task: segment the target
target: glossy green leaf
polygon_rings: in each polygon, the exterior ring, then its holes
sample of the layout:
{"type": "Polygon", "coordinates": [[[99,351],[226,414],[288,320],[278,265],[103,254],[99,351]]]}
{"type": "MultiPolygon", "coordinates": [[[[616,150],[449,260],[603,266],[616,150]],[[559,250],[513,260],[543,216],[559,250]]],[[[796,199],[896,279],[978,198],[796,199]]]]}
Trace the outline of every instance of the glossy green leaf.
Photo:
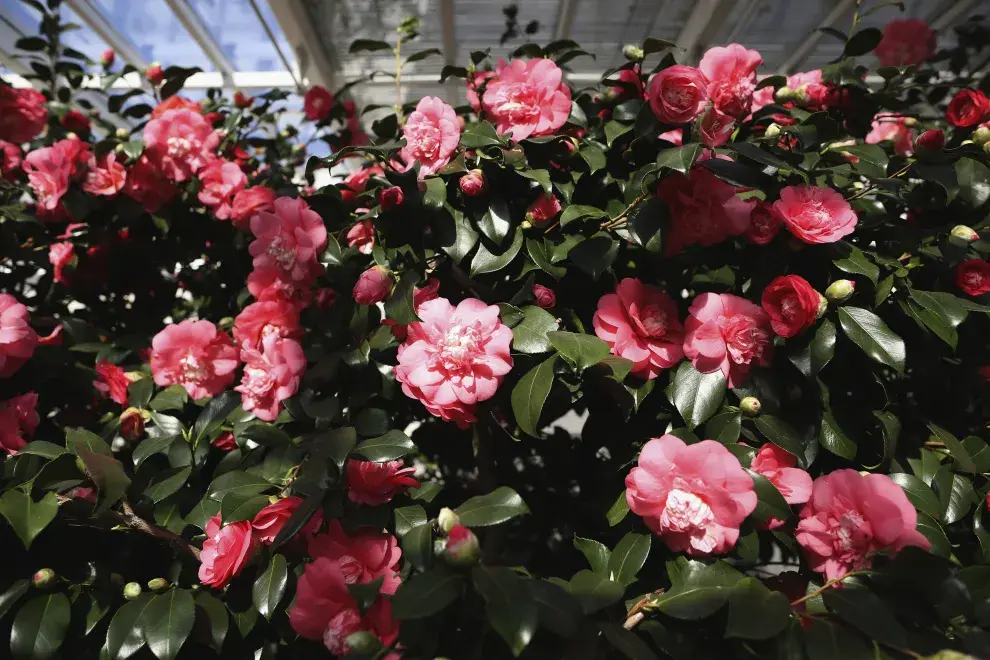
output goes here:
{"type": "Polygon", "coordinates": [[[676,561],[668,562],[668,576],[672,583],[672,587],[657,597],[656,604],[659,611],[676,619],[695,620],[705,618],[723,607],[727,600],[732,589],[744,576],[722,560],[709,564],[680,557],[676,561]]]}
{"type": "Polygon", "coordinates": [[[145,593],[138,598],[123,605],[114,615],[109,626],[105,643],[100,654],[101,660],[125,660],[133,655],[144,646],[145,642],[143,634],[142,621],[146,609],[154,598],[151,594],[145,593]]]}
{"type": "Polygon", "coordinates": [[[288,581],[288,570],[285,558],[279,554],[274,554],[271,559],[266,570],[257,578],[252,587],[252,602],[259,613],[267,619],[271,619],[277,608],[285,592],[288,581]]]}
{"type": "Polygon", "coordinates": [[[828,589],[822,595],[826,607],[847,623],[858,628],[870,638],[878,641],[883,644],[897,648],[904,648],[909,635],[880,597],[866,588],[845,587],[841,589],[828,589]]]}
{"type": "Polygon", "coordinates": [[[629,512],[629,508],[625,490],[623,490],[605,515],[610,527],[613,527],[621,522],[629,512]]]}
{"type": "Polygon", "coordinates": [[[398,459],[414,450],[415,446],[410,438],[401,431],[393,429],[381,436],[363,441],[354,449],[354,453],[358,454],[368,460],[376,462],[384,462],[398,459]]]}
{"type": "Polygon", "coordinates": [[[401,621],[428,617],[441,611],[460,597],[465,587],[465,581],[462,575],[443,566],[440,565],[426,572],[414,575],[403,583],[392,598],[392,613],[395,618],[401,621]]]}
{"type": "Polygon", "coordinates": [[[972,158],[963,157],[956,161],[955,172],[959,187],[959,192],[962,198],[973,207],[980,207],[990,199],[990,168],[981,162],[972,158]]]}
{"type": "Polygon", "coordinates": [[[189,592],[178,588],[173,588],[166,592],[158,595],[149,602],[142,615],[140,623],[147,646],[159,660],[174,660],[193,629],[195,618],[195,604],[189,592]]]}
{"type": "Polygon", "coordinates": [[[904,341],[885,324],[882,319],[872,312],[861,308],[845,306],[838,310],[839,321],[847,336],[874,360],[891,367],[900,373],[904,372],[906,353],[904,341]]]}
{"type": "Polygon", "coordinates": [[[755,491],[757,495],[757,506],[753,513],[756,520],[767,521],[771,519],[784,520],[790,517],[791,513],[790,507],[777,488],[764,476],[751,470],[747,470],[754,483],[755,491]]]}
{"type": "Polygon", "coordinates": [[[554,380],[554,368],[557,358],[553,356],[532,369],[524,375],[513,389],[511,395],[511,405],[518,425],[526,433],[534,437],[539,437],[539,418],[554,380]]]}
{"type": "Polygon", "coordinates": [[[550,342],[560,355],[579,371],[583,370],[599,362],[609,355],[610,349],[609,345],[598,337],[586,334],[560,331],[551,331],[546,334],[550,342]]]}
{"type": "Polygon", "coordinates": [[[605,545],[593,539],[583,538],[579,536],[575,536],[573,542],[574,547],[580,551],[588,561],[592,571],[607,577],[609,574],[608,569],[609,559],[611,552],[605,545]]]}
{"type": "Polygon", "coordinates": [[[620,540],[612,551],[608,560],[608,577],[624,586],[628,586],[636,580],[636,575],[645,563],[651,547],[651,536],[647,534],[639,534],[630,532],[620,540]]]}
{"type": "Polygon", "coordinates": [[[48,492],[40,500],[34,501],[29,494],[17,488],[6,491],[0,498],[0,515],[6,518],[26,549],[30,548],[31,544],[56,516],[58,511],[58,499],[56,493],[48,492]]]}
{"type": "Polygon", "coordinates": [[[509,520],[517,516],[529,513],[529,508],[523,500],[513,489],[502,485],[487,495],[472,497],[455,510],[459,517],[462,525],[469,527],[478,527],[496,525],[509,520]]]}
{"type": "Polygon", "coordinates": [[[33,660],[43,660],[60,656],[56,655],[64,640],[70,623],[70,601],[63,593],[52,593],[33,598],[20,608],[12,623],[10,642],[10,650],[15,658],[29,658],[33,660]]]}
{"type": "Polygon", "coordinates": [[[229,628],[230,615],[225,605],[215,597],[204,591],[199,591],[195,597],[195,604],[204,611],[209,620],[211,646],[218,652],[222,652],[223,644],[229,628]]]}
{"type": "Polygon", "coordinates": [[[733,586],[728,597],[728,615],[725,633],[726,638],[761,640],[775,637],[783,631],[790,619],[790,605],[787,598],[782,593],[769,590],[760,580],[747,576],[733,586]]]}
{"type": "Polygon", "coordinates": [[[941,518],[941,505],[934,491],[927,485],[915,476],[904,473],[894,473],[889,475],[892,481],[903,489],[908,499],[915,508],[935,518],[941,518]]]}
{"type": "Polygon", "coordinates": [[[721,406],[726,393],[726,380],[721,371],[704,374],[697,371],[689,361],[683,361],[678,367],[665,393],[670,401],[677,409],[690,430],[710,419],[721,406]]]}
{"type": "Polygon", "coordinates": [[[503,252],[494,253],[488,249],[483,242],[471,262],[471,275],[476,275],[496,272],[506,267],[518,254],[523,244],[524,235],[521,229],[516,228],[512,242],[503,252]]]}
{"type": "Polygon", "coordinates": [[[559,325],[557,318],[545,310],[535,305],[529,305],[523,308],[524,318],[512,328],[513,334],[512,348],[517,351],[531,354],[548,352],[552,346],[547,333],[557,329],[559,325]]]}
{"type": "Polygon", "coordinates": [[[590,570],[584,569],[575,574],[568,584],[568,591],[580,601],[583,611],[587,614],[595,612],[619,601],[624,593],[624,587],[620,584],[590,570]]]}
{"type": "Polygon", "coordinates": [[[489,623],[508,645],[513,655],[518,657],[529,644],[535,634],[539,619],[537,604],[530,598],[525,588],[524,579],[510,569],[502,567],[486,567],[476,566],[472,571],[472,580],[476,590],[481,594],[486,603],[486,613],[489,623]]]}
{"type": "Polygon", "coordinates": [[[819,442],[825,449],[838,456],[851,460],[855,457],[857,450],[856,443],[851,440],[845,433],[838,424],[830,410],[826,410],[822,416],[819,437],[819,442]]]}

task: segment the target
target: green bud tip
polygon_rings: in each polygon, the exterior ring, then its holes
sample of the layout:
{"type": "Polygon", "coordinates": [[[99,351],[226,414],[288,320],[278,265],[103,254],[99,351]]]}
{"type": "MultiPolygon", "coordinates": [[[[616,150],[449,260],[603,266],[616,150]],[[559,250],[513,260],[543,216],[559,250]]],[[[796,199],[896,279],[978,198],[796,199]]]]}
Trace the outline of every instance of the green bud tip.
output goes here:
{"type": "Polygon", "coordinates": [[[51,568],[42,568],[35,573],[32,578],[32,581],[35,587],[42,589],[47,588],[52,585],[56,578],[56,573],[51,568]]]}
{"type": "Polygon", "coordinates": [[[123,589],[123,597],[128,600],[133,600],[139,597],[142,592],[142,588],[140,584],[136,582],[128,582],[123,589]]]}
{"type": "Polygon", "coordinates": [[[445,506],[438,514],[438,527],[445,533],[449,533],[455,526],[459,524],[459,517],[455,512],[445,506]]]}
{"type": "Polygon", "coordinates": [[[851,297],[855,291],[855,282],[845,279],[832,282],[825,292],[825,296],[829,302],[836,303],[843,302],[851,297]]]}
{"type": "Polygon", "coordinates": [[[740,403],[740,409],[747,417],[754,417],[759,414],[761,407],[761,402],[755,397],[747,396],[742,399],[740,403]]]}

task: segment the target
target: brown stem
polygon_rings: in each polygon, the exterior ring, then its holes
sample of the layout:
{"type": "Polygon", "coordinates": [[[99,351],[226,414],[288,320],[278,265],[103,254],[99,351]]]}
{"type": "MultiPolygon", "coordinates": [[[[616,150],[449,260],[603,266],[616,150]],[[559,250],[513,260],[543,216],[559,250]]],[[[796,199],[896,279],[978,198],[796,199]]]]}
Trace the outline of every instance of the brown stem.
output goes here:
{"type": "Polygon", "coordinates": [[[816,597],[828,589],[848,578],[866,574],[869,572],[864,570],[865,571],[852,571],[840,577],[831,579],[827,581],[820,587],[814,591],[802,597],[791,602],[790,604],[792,608],[811,599],[816,597]]]}
{"type": "Polygon", "coordinates": [[[652,195],[652,192],[645,192],[637,197],[621,212],[614,218],[600,225],[602,229],[610,229],[614,228],[622,222],[639,204],[652,195]]]}

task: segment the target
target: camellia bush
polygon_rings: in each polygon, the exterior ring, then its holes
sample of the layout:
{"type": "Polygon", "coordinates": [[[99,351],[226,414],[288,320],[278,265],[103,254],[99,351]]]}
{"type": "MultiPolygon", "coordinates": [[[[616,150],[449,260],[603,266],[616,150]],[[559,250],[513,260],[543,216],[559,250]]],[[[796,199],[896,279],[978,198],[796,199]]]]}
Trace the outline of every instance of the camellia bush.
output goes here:
{"type": "MultiPolygon", "coordinates": [[[[988,26],[976,18],[937,36],[921,21],[893,19],[883,31],[860,25],[870,8],[860,4],[848,32],[824,31],[845,43],[841,58],[819,71],[764,76],[759,53],[736,44],[708,49],[695,67],[676,63],[677,45],[653,38],[623,50],[627,62],[587,89],[566,82],[567,63],[588,55],[570,40],[520,46],[507,62],[476,51],[466,67],[446,66],[442,78],[464,78],[470,105],[457,108],[434,96],[391,107],[357,108],[344,89],[310,88],[305,97],[307,140],[283,116],[287,91],[185,99],[182,84],[198,70],[154,65],[142,73],[65,47],[57,1],[27,2],[44,15],[39,34],[17,42],[34,88],[0,87],[0,447],[4,458],[0,490],[0,632],[14,658],[555,658],[598,659],[987,657],[990,652],[990,446],[990,294],[990,155],[988,26]],[[329,144],[331,157],[306,156],[315,140],[329,144]],[[315,188],[321,169],[347,174],[315,188]]],[[[400,67],[438,53],[415,48],[416,20],[381,41],[356,40],[350,51],[392,52],[400,67]]]]}

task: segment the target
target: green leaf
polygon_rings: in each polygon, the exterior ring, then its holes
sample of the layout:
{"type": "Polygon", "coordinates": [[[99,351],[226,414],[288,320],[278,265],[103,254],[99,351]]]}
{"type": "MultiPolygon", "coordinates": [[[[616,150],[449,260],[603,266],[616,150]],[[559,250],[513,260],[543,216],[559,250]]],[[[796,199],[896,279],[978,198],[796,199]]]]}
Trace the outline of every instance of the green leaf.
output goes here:
{"type": "Polygon", "coordinates": [[[607,577],[609,573],[608,565],[611,552],[605,545],[595,540],[581,537],[575,536],[573,540],[574,547],[580,551],[588,561],[592,571],[599,574],[607,577]]]}
{"type": "Polygon", "coordinates": [[[668,168],[686,174],[693,164],[701,152],[702,145],[698,143],[690,143],[684,146],[661,150],[656,160],[656,164],[662,168],[668,168]]]}
{"type": "Polygon", "coordinates": [[[507,201],[501,197],[496,197],[491,199],[489,208],[478,223],[478,226],[482,233],[494,243],[500,245],[509,234],[512,229],[512,220],[507,201]]]}
{"type": "Polygon", "coordinates": [[[195,604],[192,597],[187,591],[177,588],[172,588],[168,592],[155,596],[145,609],[141,619],[141,625],[145,641],[150,649],[159,660],[174,660],[191,632],[195,621],[195,604]]]}
{"type": "Polygon", "coordinates": [[[836,336],[835,325],[826,318],[820,325],[813,336],[804,347],[788,356],[789,360],[808,378],[813,378],[829,363],[834,356],[836,336]]]}
{"type": "Polygon", "coordinates": [[[575,204],[566,207],[560,217],[560,224],[563,228],[575,220],[592,219],[598,219],[607,217],[608,213],[594,206],[575,204]]]}
{"type": "Polygon", "coordinates": [[[630,660],[659,660],[658,656],[654,653],[642,638],[631,631],[618,624],[609,622],[600,622],[599,628],[608,642],[630,660]]]}
{"type": "Polygon", "coordinates": [[[522,247],[524,235],[520,228],[516,228],[513,240],[508,249],[498,254],[492,253],[483,242],[471,262],[471,275],[475,275],[496,272],[507,266],[517,255],[522,247]]]}
{"type": "Polygon", "coordinates": [[[144,612],[153,599],[150,594],[144,593],[138,599],[124,604],[116,613],[112,619],[108,629],[106,641],[100,653],[101,660],[125,660],[136,653],[145,643],[141,624],[144,612]]]}
{"type": "Polygon", "coordinates": [[[721,560],[708,564],[680,557],[675,561],[667,562],[668,576],[672,584],[670,588],[656,599],[657,610],[676,619],[695,620],[705,618],[721,608],[727,600],[732,588],[743,578],[742,574],[721,560]]]}
{"type": "Polygon", "coordinates": [[[227,391],[211,399],[204,407],[194,424],[192,436],[196,442],[214,432],[241,403],[241,398],[239,392],[227,391]]]}
{"type": "Polygon", "coordinates": [[[577,245],[569,251],[568,257],[573,264],[596,280],[611,267],[618,253],[619,243],[606,234],[600,233],[585,240],[577,245]]]}
{"type": "Polygon", "coordinates": [[[401,536],[405,535],[409,530],[417,526],[427,524],[427,516],[425,510],[418,504],[413,506],[401,507],[394,509],[395,531],[396,535],[401,536]]]}
{"type": "Polygon", "coordinates": [[[645,563],[651,547],[651,538],[649,534],[638,534],[631,532],[624,536],[612,551],[608,561],[608,576],[613,580],[625,586],[635,582],[637,573],[645,563]]]}
{"type": "Polygon", "coordinates": [[[180,385],[175,385],[161,391],[153,397],[148,405],[153,411],[181,410],[184,406],[188,399],[188,395],[184,387],[180,385]]]}
{"type": "Polygon", "coordinates": [[[34,598],[26,603],[17,613],[11,629],[10,649],[15,658],[30,658],[34,660],[42,660],[55,657],[65,637],[70,621],[70,604],[68,599],[63,593],[53,593],[34,598]]]}
{"type": "Polygon", "coordinates": [[[511,405],[518,425],[526,433],[534,437],[539,437],[539,418],[554,380],[554,368],[557,358],[555,354],[531,370],[522,377],[512,391],[511,396],[511,405]]]}
{"type": "Polygon", "coordinates": [[[623,490],[605,515],[610,527],[613,527],[621,522],[629,512],[629,508],[625,490],[623,490]]]}
{"type": "Polygon", "coordinates": [[[615,121],[610,121],[605,124],[604,130],[606,138],[606,145],[611,146],[615,139],[633,129],[631,126],[615,121]]]}
{"type": "Polygon", "coordinates": [[[458,599],[463,592],[465,584],[464,577],[443,566],[438,566],[428,571],[414,575],[403,583],[392,598],[392,614],[398,621],[425,618],[439,612],[458,599]]]}
{"type": "Polygon", "coordinates": [[[39,501],[35,502],[28,493],[18,489],[12,489],[5,492],[0,498],[0,512],[8,521],[13,529],[24,545],[25,549],[29,549],[33,541],[57,515],[58,509],[58,499],[56,494],[48,491],[39,501]]]}
{"type": "Polygon", "coordinates": [[[140,408],[146,408],[150,400],[154,390],[154,381],[150,378],[142,378],[131,383],[128,387],[128,403],[132,406],[140,408]]]}
{"type": "Polygon", "coordinates": [[[476,589],[486,601],[486,613],[489,622],[509,646],[514,656],[518,657],[530,642],[536,630],[539,619],[537,604],[529,596],[523,579],[510,569],[501,567],[486,567],[476,566],[472,571],[472,580],[476,589]]]}
{"type": "Polygon", "coordinates": [[[5,591],[0,596],[0,619],[2,619],[8,612],[29,590],[32,585],[31,581],[27,579],[21,579],[16,581],[5,591]]]}
{"type": "Polygon", "coordinates": [[[883,644],[897,648],[906,647],[907,632],[893,616],[885,604],[877,595],[865,588],[846,586],[841,589],[829,589],[824,592],[823,599],[826,607],[835,613],[846,622],[858,628],[869,637],[883,644]]]}
{"type": "Polygon", "coordinates": [[[501,486],[487,495],[472,497],[455,510],[462,525],[469,527],[479,527],[500,524],[517,516],[530,513],[529,508],[523,500],[512,488],[501,486]]]}
{"type": "Polygon", "coordinates": [[[665,392],[667,397],[676,408],[690,430],[703,423],[718,411],[724,399],[726,390],[726,380],[721,371],[704,374],[697,371],[689,361],[684,361],[679,366],[670,384],[665,392]]]}
{"type": "Polygon", "coordinates": [[[29,443],[18,451],[18,454],[36,455],[51,460],[66,453],[65,447],[46,441],[37,440],[29,443]]]}
{"type": "Polygon", "coordinates": [[[390,430],[382,436],[365,440],[355,448],[354,452],[373,462],[384,462],[398,459],[414,450],[415,446],[410,438],[400,430],[390,430]]]}
{"type": "Polygon", "coordinates": [[[468,123],[462,133],[460,143],[462,147],[470,149],[496,145],[501,145],[503,142],[499,139],[494,126],[490,123],[485,121],[468,123]]]}
{"type": "Polygon", "coordinates": [[[532,170],[516,170],[518,175],[536,182],[541,187],[544,194],[549,195],[552,193],[552,185],[549,172],[545,169],[534,169],[532,170]]]}
{"type": "Polygon", "coordinates": [[[79,454],[78,449],[82,447],[87,449],[91,452],[108,457],[112,457],[112,452],[110,446],[99,436],[91,432],[84,429],[74,428],[68,428],[65,430],[66,440],[66,448],[75,455],[79,454]]]}
{"type": "Polygon", "coordinates": [[[894,473],[889,475],[890,479],[903,489],[909,501],[919,512],[923,512],[936,519],[941,517],[941,505],[934,491],[927,485],[915,476],[904,473],[894,473]]]}
{"type": "Polygon", "coordinates": [[[528,305],[522,309],[524,316],[522,320],[512,328],[513,335],[512,348],[517,351],[530,354],[543,353],[550,350],[551,343],[547,333],[555,330],[559,325],[557,319],[547,311],[535,305],[528,305]]]}
{"type": "Polygon", "coordinates": [[[738,442],[741,431],[741,419],[742,417],[740,412],[725,412],[712,417],[705,426],[704,433],[704,438],[709,438],[725,445],[732,445],[738,442]]]}
{"type": "Polygon", "coordinates": [[[171,446],[179,437],[174,435],[163,435],[165,436],[150,437],[146,438],[139,443],[132,454],[132,459],[136,468],[138,468],[151,456],[160,453],[167,452],[171,446]]]}
{"type": "Polygon", "coordinates": [[[588,164],[590,172],[593,173],[605,167],[607,161],[605,153],[602,149],[593,143],[587,143],[577,151],[579,155],[588,164]]]}
{"type": "Polygon", "coordinates": [[[242,471],[232,471],[223,474],[215,479],[211,484],[207,492],[210,499],[220,502],[229,494],[234,493],[245,495],[253,495],[274,488],[273,484],[262,478],[242,471]]]}
{"type": "Polygon", "coordinates": [[[399,324],[404,325],[418,321],[419,317],[416,313],[414,301],[414,293],[416,284],[421,280],[417,271],[409,270],[403,274],[388,300],[384,304],[385,313],[387,317],[399,324]]]}
{"type": "Polygon", "coordinates": [[[883,460],[888,460],[894,456],[901,429],[901,423],[898,417],[889,411],[873,411],[873,413],[880,421],[883,427],[884,453],[883,460]]]}
{"type": "Polygon", "coordinates": [[[950,556],[952,547],[943,528],[936,518],[931,516],[924,512],[919,510],[918,513],[917,530],[927,538],[931,544],[931,553],[944,557],[950,556]]]}
{"type": "Polygon", "coordinates": [[[270,549],[272,552],[290,539],[301,529],[306,525],[316,512],[321,507],[323,499],[323,492],[319,491],[307,496],[282,527],[271,544],[270,549]]]}
{"type": "Polygon", "coordinates": [[[981,162],[971,158],[964,157],[956,161],[955,168],[956,177],[959,185],[959,191],[964,200],[973,207],[980,207],[990,199],[990,169],[981,162]]]}
{"type": "Polygon", "coordinates": [[[352,41],[349,48],[349,53],[353,54],[364,51],[377,51],[386,50],[391,51],[392,47],[390,44],[384,41],[367,39],[357,39],[352,41]]]}
{"type": "Polygon", "coordinates": [[[183,467],[167,468],[153,475],[145,489],[144,494],[156,503],[179,491],[188,479],[192,471],[192,465],[183,467]]]}
{"type": "Polygon", "coordinates": [[[876,28],[866,28],[853,35],[846,43],[843,53],[843,57],[855,57],[866,54],[874,50],[879,44],[883,37],[882,31],[876,28]]]}
{"type": "Polygon", "coordinates": [[[755,491],[757,495],[757,507],[752,514],[759,520],[765,522],[772,518],[785,520],[791,516],[791,508],[774,484],[761,474],[747,470],[754,483],[755,491]]]}
{"type": "Polygon", "coordinates": [[[279,554],[274,554],[267,568],[255,581],[252,588],[252,601],[255,607],[261,615],[270,620],[283,596],[288,582],[288,570],[285,558],[279,554]]]}
{"type": "Polygon", "coordinates": [[[971,456],[962,443],[953,435],[941,427],[933,423],[929,423],[928,428],[935,434],[936,438],[944,444],[952,457],[963,471],[971,473],[977,472],[976,467],[971,456]]]}
{"type": "Polygon", "coordinates": [[[558,266],[554,266],[548,253],[548,246],[543,240],[536,238],[528,238],[526,241],[527,252],[535,264],[542,270],[553,277],[558,280],[566,274],[566,268],[558,266]]]}
{"type": "Polygon", "coordinates": [[[425,523],[411,527],[400,539],[403,555],[412,565],[421,570],[427,569],[431,566],[433,557],[433,546],[432,527],[425,523]]]}
{"type": "Polygon", "coordinates": [[[270,501],[268,495],[257,495],[232,493],[227,495],[222,501],[220,510],[222,522],[226,524],[253,519],[270,501]]]}
{"type": "Polygon", "coordinates": [[[607,343],[595,336],[586,334],[561,331],[551,331],[546,334],[550,342],[565,359],[580,372],[599,362],[609,355],[610,348],[607,343]]]}
{"type": "Polygon", "coordinates": [[[251,441],[267,447],[280,447],[290,445],[291,439],[287,433],[280,428],[271,424],[265,423],[253,423],[243,428],[235,427],[235,434],[238,439],[245,441],[251,441]]]}
{"type": "Polygon", "coordinates": [[[867,277],[876,285],[878,281],[879,273],[879,268],[867,258],[866,254],[858,248],[848,243],[841,243],[841,249],[848,251],[848,255],[844,258],[832,261],[836,267],[845,272],[853,274],[859,274],[867,277]]]}
{"type": "Polygon", "coordinates": [[[912,299],[925,309],[933,313],[949,328],[955,328],[963,322],[968,316],[968,310],[964,307],[965,301],[947,292],[925,291],[910,289],[909,292],[912,299]]]}
{"type": "Polygon", "coordinates": [[[864,641],[860,635],[846,627],[831,622],[825,619],[815,618],[810,620],[809,624],[803,633],[808,660],[842,660],[856,658],[875,658],[872,647],[864,641]]]}
{"type": "Polygon", "coordinates": [[[851,460],[855,458],[857,450],[857,445],[844,432],[839,426],[832,413],[831,410],[826,410],[822,415],[819,438],[819,442],[825,449],[838,456],[851,460]]]}
{"type": "Polygon", "coordinates": [[[437,48],[429,48],[413,53],[406,59],[405,64],[419,61],[435,55],[443,56],[443,51],[437,48]]]}
{"type": "Polygon", "coordinates": [[[858,144],[858,145],[843,146],[838,148],[839,151],[855,156],[858,160],[853,164],[853,168],[862,175],[873,178],[885,178],[889,158],[883,148],[877,145],[858,144]]]}
{"type": "Polygon", "coordinates": [[[583,611],[587,614],[595,612],[619,601],[622,597],[625,591],[622,585],[590,570],[585,569],[580,571],[573,576],[568,585],[569,592],[581,602],[583,611]]]}
{"type": "Polygon", "coordinates": [[[845,306],[838,309],[840,323],[846,335],[872,359],[893,368],[903,375],[906,356],[905,342],[886,325],[882,319],[872,312],[862,308],[845,306]]]}
{"type": "Polygon", "coordinates": [[[229,614],[225,605],[219,600],[205,591],[199,591],[195,597],[196,605],[204,610],[209,620],[210,628],[211,645],[218,653],[222,652],[223,645],[229,626],[229,614]]]}
{"type": "Polygon", "coordinates": [[[412,499],[430,502],[443,490],[443,485],[437,482],[422,482],[418,488],[409,488],[407,493],[412,499]]]}
{"type": "Polygon", "coordinates": [[[725,635],[728,638],[762,640],[774,637],[781,633],[789,623],[790,605],[787,598],[780,592],[772,591],[756,578],[746,577],[733,586],[728,597],[729,607],[725,635]]]}
{"type": "Polygon", "coordinates": [[[651,197],[632,212],[628,222],[629,235],[634,242],[649,252],[658,253],[662,252],[664,231],[669,215],[669,209],[664,201],[656,197],[651,197]]]}

